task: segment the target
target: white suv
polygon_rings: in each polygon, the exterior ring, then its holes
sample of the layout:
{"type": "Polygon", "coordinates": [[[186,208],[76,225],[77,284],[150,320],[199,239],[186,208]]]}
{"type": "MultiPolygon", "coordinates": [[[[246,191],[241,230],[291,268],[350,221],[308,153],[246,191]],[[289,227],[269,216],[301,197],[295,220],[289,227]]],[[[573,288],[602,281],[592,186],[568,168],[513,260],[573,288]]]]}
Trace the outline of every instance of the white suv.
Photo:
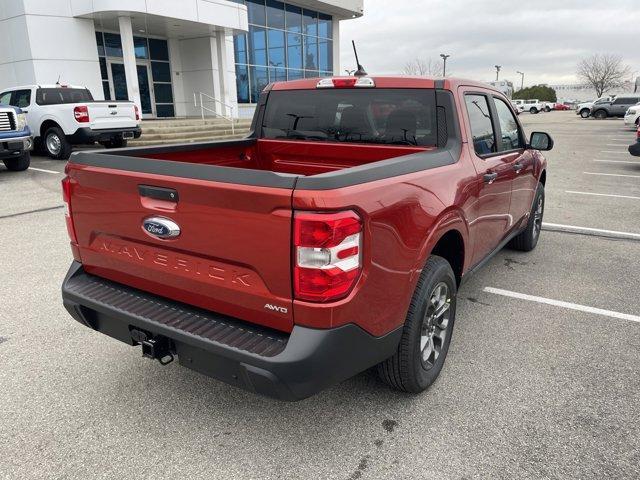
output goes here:
{"type": "Polygon", "coordinates": [[[524,101],[522,105],[523,111],[527,111],[531,113],[532,114],[537,114],[542,111],[543,111],[544,107],[544,105],[537,99],[529,99],[524,101]]]}
{"type": "Polygon", "coordinates": [[[636,104],[628,109],[625,115],[624,120],[626,126],[633,127],[640,127],[640,104],[636,104]]]}

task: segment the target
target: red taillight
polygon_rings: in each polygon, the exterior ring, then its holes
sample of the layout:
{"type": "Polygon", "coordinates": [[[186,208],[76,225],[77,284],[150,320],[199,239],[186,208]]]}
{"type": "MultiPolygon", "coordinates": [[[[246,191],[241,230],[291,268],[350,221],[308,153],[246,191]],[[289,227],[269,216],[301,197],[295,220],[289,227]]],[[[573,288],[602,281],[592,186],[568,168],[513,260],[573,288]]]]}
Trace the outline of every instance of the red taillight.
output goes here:
{"type": "Polygon", "coordinates": [[[70,239],[72,243],[77,244],[77,239],[71,213],[71,205],[70,201],[71,197],[71,191],[72,185],[70,177],[66,176],[62,181],[63,200],[65,208],[65,218],[67,230],[70,239]]]}
{"type": "Polygon", "coordinates": [[[357,80],[357,78],[353,77],[354,78],[342,79],[337,78],[332,81],[334,88],[351,88],[355,87],[357,80]]]}
{"type": "Polygon", "coordinates": [[[335,213],[318,213],[296,212],[294,218],[294,242],[295,254],[294,277],[294,292],[297,299],[316,302],[327,302],[342,298],[349,293],[357,281],[362,270],[362,254],[361,250],[362,232],[362,220],[353,210],[335,213]]]}
{"type": "Polygon", "coordinates": [[[136,122],[140,120],[140,111],[137,105],[134,105],[135,113],[136,122]]]}
{"type": "Polygon", "coordinates": [[[89,112],[87,106],[76,106],[74,109],[74,116],[77,122],[82,123],[86,123],[90,122],[89,112]]]}

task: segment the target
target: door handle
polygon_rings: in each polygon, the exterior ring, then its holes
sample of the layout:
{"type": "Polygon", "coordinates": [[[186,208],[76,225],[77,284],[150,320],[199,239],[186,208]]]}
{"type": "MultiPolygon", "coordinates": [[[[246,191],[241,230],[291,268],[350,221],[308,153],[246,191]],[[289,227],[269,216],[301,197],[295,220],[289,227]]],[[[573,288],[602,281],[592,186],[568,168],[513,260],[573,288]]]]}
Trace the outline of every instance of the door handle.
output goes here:
{"type": "Polygon", "coordinates": [[[518,173],[524,168],[524,165],[521,163],[519,162],[513,165],[513,168],[517,174],[518,173]]]}
{"type": "Polygon", "coordinates": [[[139,185],[138,188],[140,196],[143,197],[170,202],[178,203],[179,199],[179,195],[177,190],[169,188],[152,186],[148,185],[139,185]]]}
{"type": "Polygon", "coordinates": [[[484,174],[483,179],[485,183],[490,184],[494,182],[497,178],[498,177],[498,173],[493,172],[495,173],[490,173],[484,174]]]}

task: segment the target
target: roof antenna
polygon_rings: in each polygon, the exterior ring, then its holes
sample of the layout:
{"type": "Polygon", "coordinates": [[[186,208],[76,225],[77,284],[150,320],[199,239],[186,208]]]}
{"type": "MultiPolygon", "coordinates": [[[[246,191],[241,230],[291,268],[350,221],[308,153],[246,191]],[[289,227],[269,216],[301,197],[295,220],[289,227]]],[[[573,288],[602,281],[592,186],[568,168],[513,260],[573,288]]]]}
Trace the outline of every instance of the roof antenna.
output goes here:
{"type": "Polygon", "coordinates": [[[60,85],[61,74],[59,74],[59,76],[57,80],[56,85],[60,85]]]}
{"type": "Polygon", "coordinates": [[[357,70],[354,74],[354,76],[359,77],[367,76],[368,74],[365,70],[363,66],[360,64],[357,51],[356,45],[354,40],[352,40],[352,43],[356,60],[357,66],[357,70]]]}

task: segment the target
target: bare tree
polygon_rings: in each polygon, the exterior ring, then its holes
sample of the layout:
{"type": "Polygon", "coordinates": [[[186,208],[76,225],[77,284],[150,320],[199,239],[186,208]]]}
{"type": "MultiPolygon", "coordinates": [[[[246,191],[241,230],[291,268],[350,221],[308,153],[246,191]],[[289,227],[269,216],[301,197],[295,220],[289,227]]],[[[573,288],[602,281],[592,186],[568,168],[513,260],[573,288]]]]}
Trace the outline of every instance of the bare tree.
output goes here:
{"type": "Polygon", "coordinates": [[[622,57],[612,54],[596,54],[582,60],[578,63],[577,70],[577,75],[595,89],[598,98],[611,89],[620,88],[630,76],[631,72],[629,67],[623,63],[622,57]]]}
{"type": "Polygon", "coordinates": [[[442,76],[443,70],[442,62],[434,61],[430,58],[426,60],[418,58],[414,60],[406,63],[403,69],[403,73],[406,75],[421,76],[442,76]]]}

